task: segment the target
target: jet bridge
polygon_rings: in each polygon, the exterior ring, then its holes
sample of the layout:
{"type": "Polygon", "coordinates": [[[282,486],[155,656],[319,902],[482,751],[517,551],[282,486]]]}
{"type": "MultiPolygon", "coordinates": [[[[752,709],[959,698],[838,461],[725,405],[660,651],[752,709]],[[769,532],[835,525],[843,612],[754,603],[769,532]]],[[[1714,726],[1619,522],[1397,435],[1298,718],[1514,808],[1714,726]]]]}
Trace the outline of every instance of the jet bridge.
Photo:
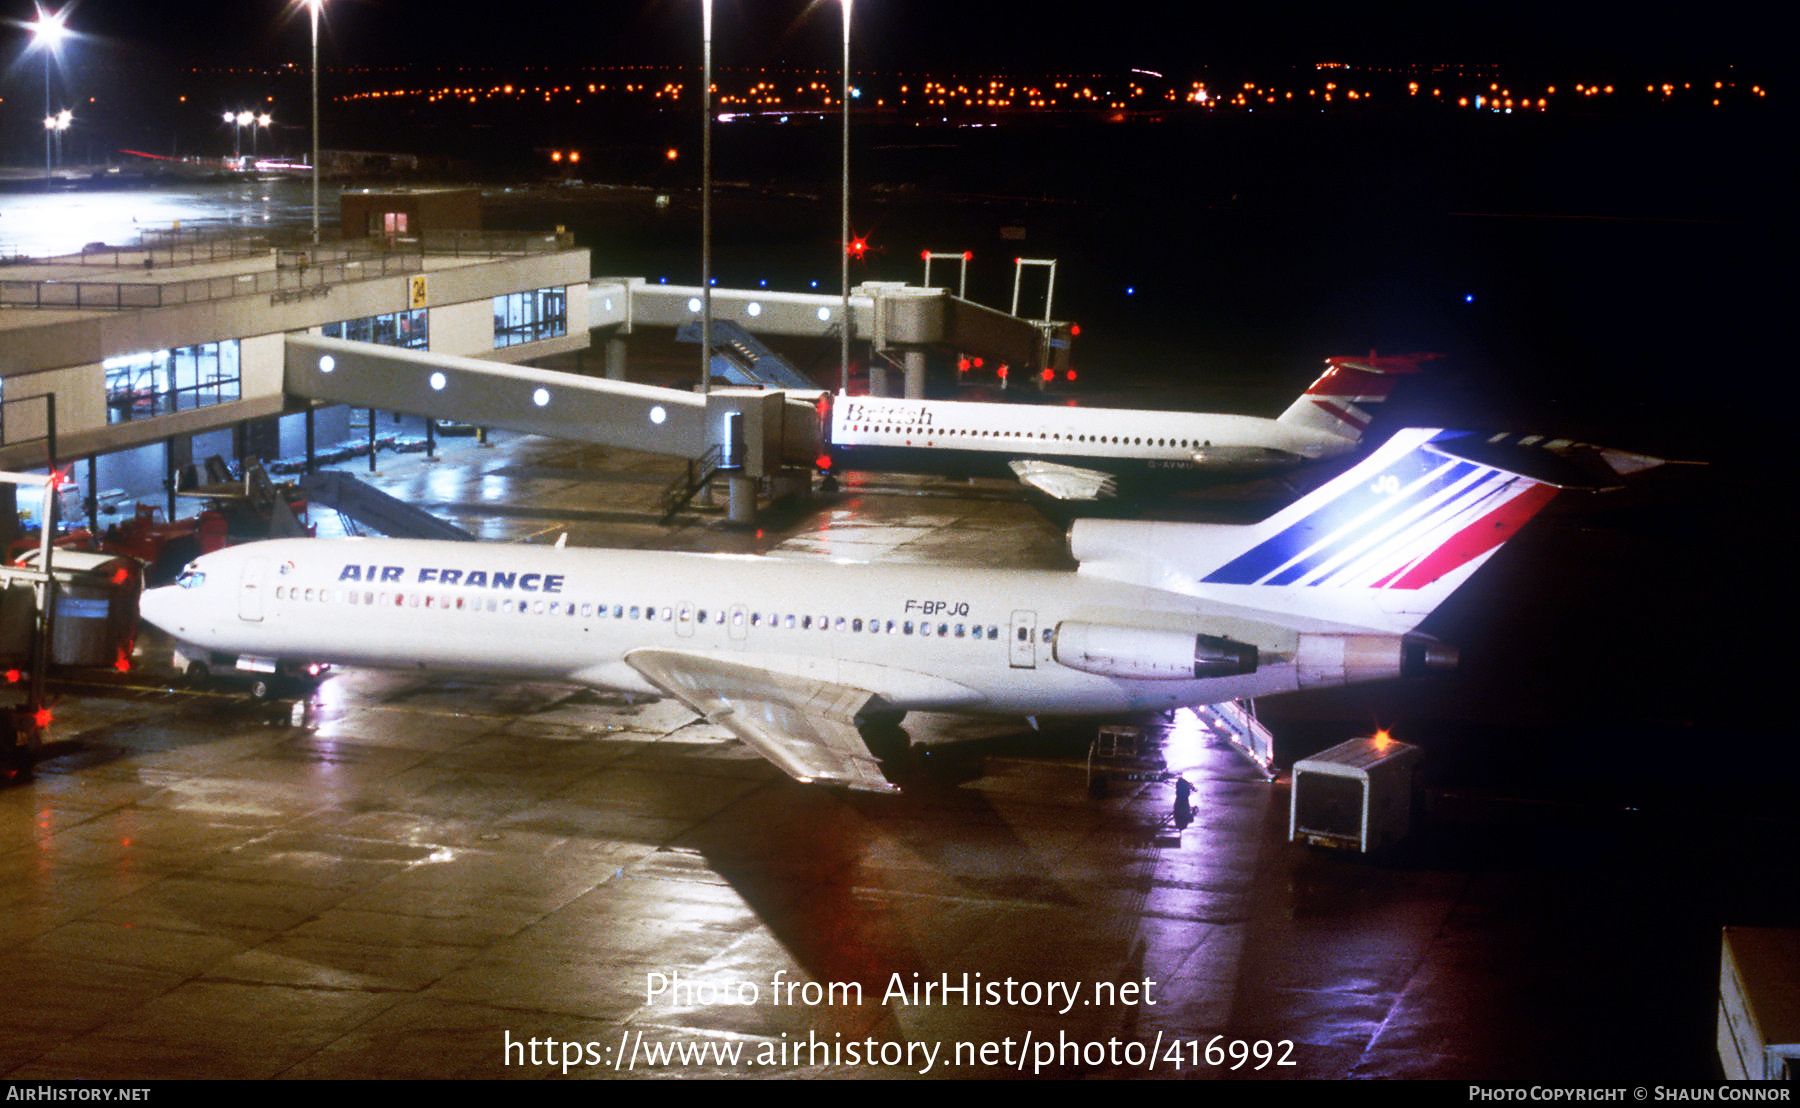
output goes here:
{"type": "Polygon", "coordinates": [[[523,432],[708,462],[690,469],[688,494],[718,473],[730,478],[732,520],[747,523],[754,518],[757,489],[766,483],[778,494],[797,469],[808,471],[823,445],[818,392],[771,392],[759,389],[719,389],[703,394],[478,359],[432,354],[349,340],[291,333],[286,339],[284,390],[293,396],[523,432]]]}
{"type": "MultiPolygon", "coordinates": [[[[924,398],[925,351],[935,348],[975,353],[1033,373],[1046,368],[1062,371],[1068,367],[1072,328],[1067,322],[1028,319],[966,300],[939,288],[922,288],[899,282],[867,282],[853,288],[849,301],[851,335],[903,367],[906,398],[924,398]]],[[[843,324],[843,302],[840,295],[715,288],[711,297],[714,329],[729,325],[762,335],[820,339],[840,333],[843,324]]],[[[595,329],[616,328],[627,335],[638,326],[682,328],[697,321],[702,308],[700,287],[648,284],[640,278],[596,278],[589,286],[589,326],[595,329]]],[[[872,364],[870,394],[888,395],[883,368],[872,364]]],[[[715,347],[725,341],[715,334],[715,347]]]]}

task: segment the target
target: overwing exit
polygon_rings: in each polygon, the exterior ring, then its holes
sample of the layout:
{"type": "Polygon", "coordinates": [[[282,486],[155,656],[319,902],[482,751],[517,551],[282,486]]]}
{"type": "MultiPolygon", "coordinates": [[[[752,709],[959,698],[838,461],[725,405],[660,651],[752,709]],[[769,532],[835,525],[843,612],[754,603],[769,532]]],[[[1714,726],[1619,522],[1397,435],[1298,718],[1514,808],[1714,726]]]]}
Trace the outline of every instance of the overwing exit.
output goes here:
{"type": "MultiPolygon", "coordinates": [[[[898,725],[909,710],[1033,716],[1159,710],[1390,678],[1451,664],[1455,650],[1417,632],[1418,624],[1550,500],[1556,485],[1485,456],[1554,452],[1559,444],[1417,429],[1400,432],[1356,465],[1263,522],[1247,526],[1084,520],[1070,530],[1076,572],[807,561],[750,556],[378,539],[266,541],[209,554],[189,565],[176,585],[145,592],[141,614],[174,637],[186,658],[272,670],[308,662],[560,680],[675,699],[738,737],[797,780],[889,792],[888,759],[905,741],[898,725]]],[[[1615,474],[1656,461],[1587,447],[1582,456],[1615,474]]]]}

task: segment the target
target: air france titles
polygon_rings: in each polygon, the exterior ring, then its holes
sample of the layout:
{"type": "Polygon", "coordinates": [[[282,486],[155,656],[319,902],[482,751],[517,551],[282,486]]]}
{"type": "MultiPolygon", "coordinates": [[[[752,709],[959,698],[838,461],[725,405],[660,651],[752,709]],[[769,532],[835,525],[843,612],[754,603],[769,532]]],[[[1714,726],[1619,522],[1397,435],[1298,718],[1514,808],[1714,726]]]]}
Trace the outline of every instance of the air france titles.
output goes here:
{"type": "MultiPolygon", "coordinates": [[[[429,584],[476,589],[508,590],[547,594],[556,594],[562,591],[565,579],[561,574],[526,573],[434,567],[420,567],[410,583],[429,584]]],[[[406,584],[406,567],[346,564],[339,573],[338,581],[389,584],[406,584]]]]}

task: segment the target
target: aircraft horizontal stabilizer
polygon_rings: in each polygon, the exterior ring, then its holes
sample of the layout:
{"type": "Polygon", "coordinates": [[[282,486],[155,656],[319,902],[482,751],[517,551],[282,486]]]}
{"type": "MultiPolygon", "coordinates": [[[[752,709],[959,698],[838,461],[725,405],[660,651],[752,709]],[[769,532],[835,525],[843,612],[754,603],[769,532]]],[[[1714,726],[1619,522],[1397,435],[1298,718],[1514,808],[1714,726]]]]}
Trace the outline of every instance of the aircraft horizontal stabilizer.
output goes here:
{"type": "Polygon", "coordinates": [[[1604,489],[1621,486],[1622,479],[1665,464],[1663,459],[1576,442],[1566,439],[1508,433],[1470,433],[1439,435],[1425,448],[1447,457],[1485,465],[1560,488],[1604,489]]]}
{"type": "Polygon", "coordinates": [[[886,776],[863,734],[864,727],[899,717],[879,696],[862,689],[790,675],[696,653],[648,648],[629,652],[624,660],[647,681],[714,724],[725,727],[782,770],[803,783],[835,784],[863,791],[889,793],[899,791],[886,776]]]}

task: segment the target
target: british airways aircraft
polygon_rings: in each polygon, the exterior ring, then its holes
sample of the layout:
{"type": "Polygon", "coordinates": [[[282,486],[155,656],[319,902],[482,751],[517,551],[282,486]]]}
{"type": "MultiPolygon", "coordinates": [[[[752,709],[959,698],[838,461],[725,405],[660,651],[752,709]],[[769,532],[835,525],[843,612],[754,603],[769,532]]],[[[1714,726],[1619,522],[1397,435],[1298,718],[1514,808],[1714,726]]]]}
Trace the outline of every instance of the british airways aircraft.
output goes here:
{"type": "Polygon", "coordinates": [[[853,470],[1011,473],[1027,485],[1060,501],[1097,501],[1120,497],[1122,482],[1131,491],[1200,479],[1237,480],[1345,454],[1358,446],[1373,417],[1369,409],[1387,399],[1399,376],[1416,373],[1431,354],[1376,356],[1327,358],[1325,372],[1281,415],[1275,419],[1227,414],[862,397],[833,399],[826,473],[853,470]]]}
{"type": "MultiPolygon", "coordinates": [[[[1080,520],[1069,533],[1077,571],[928,567],[699,554],[384,539],[268,540],[206,555],[187,566],[176,584],[144,593],[141,615],[173,636],[185,658],[267,672],[309,662],[556,680],[675,699],[736,735],[797,780],[891,792],[882,761],[907,711],[1032,715],[1117,713],[1164,709],[1388,678],[1453,664],[1456,651],[1414,629],[1553,496],[1556,485],[1525,474],[1502,438],[1417,429],[1400,432],[1358,464],[1268,519],[1251,526],[1080,520]]],[[[1525,442],[1621,473],[1656,461],[1562,443],[1525,442]]]]}

